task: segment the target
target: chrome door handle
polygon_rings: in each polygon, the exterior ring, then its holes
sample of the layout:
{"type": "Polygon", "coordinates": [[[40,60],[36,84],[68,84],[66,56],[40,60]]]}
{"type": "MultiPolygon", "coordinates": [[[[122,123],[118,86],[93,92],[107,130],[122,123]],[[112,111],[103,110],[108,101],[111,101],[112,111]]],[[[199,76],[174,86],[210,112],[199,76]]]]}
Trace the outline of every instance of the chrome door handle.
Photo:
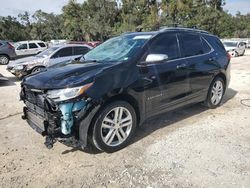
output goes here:
{"type": "Polygon", "coordinates": [[[179,69],[186,68],[188,66],[185,64],[180,64],[179,66],[178,64],[176,68],[179,69]]]}

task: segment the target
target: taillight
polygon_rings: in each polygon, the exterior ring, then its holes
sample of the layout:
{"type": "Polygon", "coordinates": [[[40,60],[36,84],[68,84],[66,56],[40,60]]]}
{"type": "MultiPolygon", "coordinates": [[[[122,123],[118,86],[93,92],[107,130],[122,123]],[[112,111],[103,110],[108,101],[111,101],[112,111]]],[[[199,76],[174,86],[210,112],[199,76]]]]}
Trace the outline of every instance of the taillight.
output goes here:
{"type": "Polygon", "coordinates": [[[13,47],[9,42],[8,45],[9,50],[10,49],[14,49],[14,45],[13,47]]]}
{"type": "Polygon", "coordinates": [[[228,52],[227,54],[228,59],[230,62],[231,58],[231,56],[228,52]]]}

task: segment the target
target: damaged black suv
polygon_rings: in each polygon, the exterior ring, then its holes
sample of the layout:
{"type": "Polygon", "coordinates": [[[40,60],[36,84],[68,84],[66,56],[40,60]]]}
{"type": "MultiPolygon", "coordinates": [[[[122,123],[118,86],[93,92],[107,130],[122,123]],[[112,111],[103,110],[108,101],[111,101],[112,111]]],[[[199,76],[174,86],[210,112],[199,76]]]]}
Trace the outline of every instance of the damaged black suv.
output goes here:
{"type": "Polygon", "coordinates": [[[108,152],[114,152],[126,146],[134,135],[137,126],[141,125],[146,119],[160,113],[166,112],[189,104],[203,102],[210,108],[216,108],[221,104],[223,96],[230,80],[230,58],[218,38],[204,31],[184,28],[167,28],[154,32],[143,32],[127,33],[109,40],[89,52],[81,58],[24,78],[22,83],[21,98],[25,103],[23,119],[26,119],[30,126],[46,137],[45,143],[48,148],[52,148],[54,141],[59,141],[70,146],[85,148],[88,142],[100,150],[108,152]]]}

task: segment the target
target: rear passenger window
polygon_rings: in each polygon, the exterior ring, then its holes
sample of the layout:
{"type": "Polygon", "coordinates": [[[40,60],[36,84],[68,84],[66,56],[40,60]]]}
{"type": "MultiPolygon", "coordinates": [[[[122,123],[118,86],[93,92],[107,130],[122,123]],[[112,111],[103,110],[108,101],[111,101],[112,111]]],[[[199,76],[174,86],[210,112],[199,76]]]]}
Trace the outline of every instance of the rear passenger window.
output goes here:
{"type": "Polygon", "coordinates": [[[44,47],[45,47],[47,46],[43,43],[38,43],[39,46],[43,48],[44,47]]]}
{"type": "Polygon", "coordinates": [[[57,52],[54,54],[52,58],[56,58],[63,57],[72,56],[73,55],[72,51],[72,47],[64,47],[66,48],[61,49],[57,52]]]}
{"type": "Polygon", "coordinates": [[[211,48],[208,43],[205,39],[201,38],[202,42],[203,50],[204,53],[209,53],[211,50],[211,48]]]}
{"type": "Polygon", "coordinates": [[[29,49],[39,48],[38,47],[35,43],[29,43],[29,49]]]}
{"type": "Polygon", "coordinates": [[[188,57],[203,54],[203,49],[201,41],[199,35],[191,34],[180,34],[180,38],[182,39],[182,48],[181,48],[183,56],[186,57],[188,57]]]}
{"type": "Polygon", "coordinates": [[[74,55],[83,55],[87,53],[89,50],[90,52],[90,49],[86,47],[75,47],[73,48],[74,50],[74,55]]]}
{"type": "Polygon", "coordinates": [[[168,55],[168,59],[171,60],[175,59],[179,57],[179,51],[177,39],[176,34],[166,34],[162,35],[153,41],[151,45],[150,44],[149,53],[152,54],[164,54],[168,55]]]}

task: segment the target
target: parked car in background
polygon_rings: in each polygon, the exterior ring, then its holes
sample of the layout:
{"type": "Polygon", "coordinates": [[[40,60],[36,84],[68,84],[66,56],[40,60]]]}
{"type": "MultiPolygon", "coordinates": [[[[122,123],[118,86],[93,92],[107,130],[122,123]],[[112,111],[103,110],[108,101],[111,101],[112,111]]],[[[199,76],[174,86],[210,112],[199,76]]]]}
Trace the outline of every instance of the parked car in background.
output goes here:
{"type": "Polygon", "coordinates": [[[35,56],[23,58],[12,62],[7,66],[7,70],[9,71],[16,76],[20,78],[21,78],[26,75],[36,72],[40,71],[45,68],[48,67],[53,66],[62,62],[72,60],[76,58],[80,57],[85,54],[92,49],[92,47],[87,45],[78,45],[66,44],[68,45],[56,46],[52,47],[40,53],[35,56]]]}
{"type": "Polygon", "coordinates": [[[35,40],[31,41],[22,41],[15,43],[16,48],[15,49],[16,53],[19,58],[22,57],[36,55],[47,49],[47,44],[46,46],[45,42],[38,40],[35,40]]]}
{"type": "Polygon", "coordinates": [[[219,38],[204,31],[184,28],[169,28],[160,31],[152,32],[138,32],[125,34],[108,40],[83,56],[82,61],[73,61],[63,67],[55,68],[34,74],[24,78],[21,84],[21,99],[25,103],[23,119],[26,119],[30,126],[47,138],[45,143],[48,148],[52,147],[56,140],[70,146],[86,148],[88,140],[97,149],[108,152],[114,152],[127,146],[134,135],[137,126],[141,125],[147,118],[187,105],[203,102],[208,108],[215,108],[220,106],[227,87],[230,81],[230,58],[219,38]]]}
{"type": "Polygon", "coordinates": [[[88,42],[84,41],[69,41],[68,44],[85,44],[93,47],[94,48],[101,44],[103,42],[99,41],[92,41],[88,42]]]}
{"type": "Polygon", "coordinates": [[[223,44],[226,50],[232,57],[243,56],[245,52],[246,48],[246,43],[241,41],[224,41],[223,44]]]}
{"type": "Polygon", "coordinates": [[[14,47],[10,42],[6,41],[1,41],[0,39],[0,64],[4,65],[8,64],[10,60],[12,60],[16,58],[15,48],[14,47]]]}

